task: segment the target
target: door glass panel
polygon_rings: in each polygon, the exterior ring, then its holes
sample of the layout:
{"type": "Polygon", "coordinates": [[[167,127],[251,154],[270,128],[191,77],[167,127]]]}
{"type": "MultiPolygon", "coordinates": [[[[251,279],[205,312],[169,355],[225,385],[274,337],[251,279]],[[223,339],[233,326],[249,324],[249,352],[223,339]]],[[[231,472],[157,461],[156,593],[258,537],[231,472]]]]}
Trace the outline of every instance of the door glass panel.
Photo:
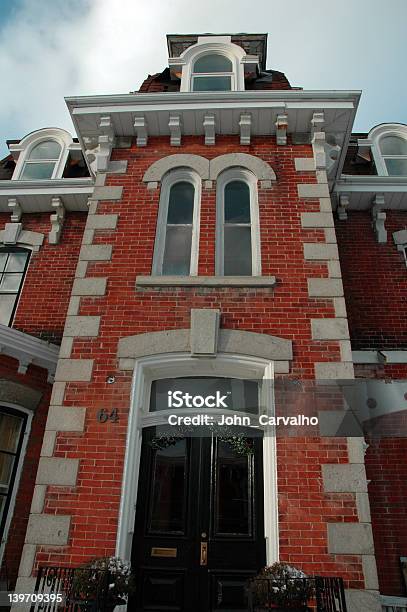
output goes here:
{"type": "Polygon", "coordinates": [[[169,378],[154,381],[151,386],[150,405],[150,411],[154,412],[176,408],[200,408],[203,412],[206,408],[215,407],[258,415],[259,389],[257,381],[237,379],[204,377],[189,377],[187,378],[169,378]],[[210,406],[216,401],[217,393],[219,398],[223,398],[220,406],[210,406]],[[200,400],[193,400],[195,396],[207,398],[207,405],[200,400]]]}
{"type": "Polygon", "coordinates": [[[192,234],[192,226],[168,226],[167,229],[164,255],[162,271],[162,275],[189,275],[190,269],[192,234]]]}
{"type": "Polygon", "coordinates": [[[155,451],[154,456],[152,480],[152,491],[149,528],[150,532],[171,533],[185,533],[186,491],[187,448],[185,439],[180,439],[173,445],[155,451]]]}
{"type": "Polygon", "coordinates": [[[224,276],[232,276],[236,275],[249,276],[252,274],[252,260],[251,237],[251,227],[229,226],[225,225],[224,230],[224,276]]]}
{"type": "Polygon", "coordinates": [[[218,440],[217,445],[215,509],[214,525],[216,534],[252,535],[251,489],[251,473],[250,464],[252,456],[238,455],[228,443],[218,440]]]}
{"type": "Polygon", "coordinates": [[[0,272],[3,272],[6,264],[7,258],[7,253],[3,253],[5,252],[1,253],[0,254],[0,272]]]}
{"type": "Polygon", "coordinates": [[[245,183],[241,181],[232,181],[225,186],[225,223],[251,223],[250,214],[250,195],[249,186],[245,183]]]}

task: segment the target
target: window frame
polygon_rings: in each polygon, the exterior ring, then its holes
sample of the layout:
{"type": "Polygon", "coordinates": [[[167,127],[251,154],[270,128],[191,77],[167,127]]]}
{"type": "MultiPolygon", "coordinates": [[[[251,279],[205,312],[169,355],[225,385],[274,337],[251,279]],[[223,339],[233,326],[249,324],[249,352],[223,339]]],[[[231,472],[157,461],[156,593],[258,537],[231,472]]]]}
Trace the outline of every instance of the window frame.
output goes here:
{"type": "Polygon", "coordinates": [[[226,170],[220,174],[217,180],[216,191],[216,237],[215,260],[215,272],[216,276],[224,276],[224,219],[225,189],[228,184],[235,181],[240,181],[245,183],[249,186],[250,204],[251,228],[251,242],[252,272],[251,277],[261,276],[261,255],[260,232],[257,180],[254,174],[248,170],[236,167],[226,170]]]}
{"type": "MultiPolygon", "coordinates": [[[[61,179],[66,165],[70,150],[76,149],[77,147],[69,133],[62,129],[56,128],[46,128],[31,133],[25,137],[17,144],[10,145],[10,150],[16,162],[16,166],[13,173],[12,180],[16,180],[33,183],[48,181],[55,179],[61,179]],[[46,179],[26,179],[22,177],[26,163],[30,161],[30,156],[32,151],[37,145],[49,140],[54,141],[60,145],[61,149],[58,160],[55,163],[52,176],[46,179]]],[[[48,160],[40,160],[45,162],[48,160]]]]}
{"type": "Polygon", "coordinates": [[[176,184],[182,182],[187,182],[192,184],[194,188],[194,205],[192,223],[191,256],[190,263],[190,272],[185,277],[198,275],[199,242],[200,228],[201,179],[196,172],[186,169],[178,169],[171,171],[164,176],[161,185],[156,231],[152,269],[152,274],[158,276],[173,276],[171,275],[163,275],[162,271],[164,258],[169,200],[171,188],[176,184]]]}
{"type": "MultiPolygon", "coordinates": [[[[30,261],[31,260],[32,250],[24,246],[0,246],[0,253],[26,252],[28,256],[25,263],[24,269],[22,272],[22,278],[20,282],[19,287],[17,292],[3,292],[0,287],[0,295],[16,295],[15,301],[13,307],[8,324],[2,323],[8,327],[12,327],[24,285],[30,261]]],[[[0,272],[0,281],[2,276],[2,272],[0,272]]]]}
{"type": "Polygon", "coordinates": [[[237,88],[235,87],[236,75],[235,68],[233,60],[226,54],[218,51],[207,51],[195,56],[191,62],[190,91],[196,93],[207,93],[219,91],[233,91],[237,88]],[[219,72],[197,73],[194,69],[196,62],[205,57],[215,55],[223,56],[231,62],[231,72],[219,72]],[[218,77],[230,77],[230,89],[224,90],[194,90],[194,79],[198,78],[207,77],[218,77]]]}
{"type": "Polygon", "coordinates": [[[24,161],[21,168],[19,176],[21,180],[27,181],[50,180],[56,178],[59,168],[59,166],[64,149],[63,145],[55,138],[46,137],[34,142],[30,145],[25,153],[24,161]],[[39,145],[46,142],[52,142],[57,143],[60,147],[60,151],[58,157],[54,159],[46,158],[48,159],[32,159],[31,156],[32,151],[39,145]],[[24,178],[23,175],[27,165],[51,164],[52,163],[54,164],[52,173],[50,177],[46,178],[24,178]]]}
{"type": "Polygon", "coordinates": [[[15,504],[20,483],[22,472],[31,426],[33,415],[32,411],[18,405],[5,402],[0,402],[0,412],[15,415],[23,419],[23,423],[20,435],[18,453],[18,457],[13,468],[12,484],[9,488],[9,492],[7,501],[3,515],[0,521],[0,563],[2,561],[8,537],[9,530],[14,513],[15,504]]]}
{"type": "MultiPolygon", "coordinates": [[[[377,172],[379,176],[386,176],[394,178],[398,178],[407,177],[407,171],[405,175],[394,174],[389,174],[386,163],[386,159],[403,159],[407,160],[407,155],[393,155],[383,154],[381,148],[381,140],[385,137],[392,136],[400,138],[407,141],[407,125],[401,124],[385,124],[374,127],[369,134],[368,138],[371,142],[371,146],[373,157],[376,167],[377,172]]],[[[364,141],[359,141],[360,143],[364,141]]]]}

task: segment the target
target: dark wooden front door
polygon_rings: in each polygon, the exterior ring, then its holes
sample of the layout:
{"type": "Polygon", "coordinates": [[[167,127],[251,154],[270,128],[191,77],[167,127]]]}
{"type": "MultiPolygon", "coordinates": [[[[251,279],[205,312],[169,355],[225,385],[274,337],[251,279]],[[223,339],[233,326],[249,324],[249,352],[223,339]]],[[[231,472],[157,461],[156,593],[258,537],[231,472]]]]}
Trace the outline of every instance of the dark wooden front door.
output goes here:
{"type": "Polygon", "coordinates": [[[245,587],[247,579],[265,564],[265,551],[263,505],[262,439],[253,439],[253,453],[248,455],[237,453],[230,444],[217,438],[184,438],[169,446],[156,450],[150,445],[155,430],[144,430],[132,555],[132,563],[137,579],[137,592],[131,608],[138,611],[211,612],[235,612],[247,610],[245,587]]]}

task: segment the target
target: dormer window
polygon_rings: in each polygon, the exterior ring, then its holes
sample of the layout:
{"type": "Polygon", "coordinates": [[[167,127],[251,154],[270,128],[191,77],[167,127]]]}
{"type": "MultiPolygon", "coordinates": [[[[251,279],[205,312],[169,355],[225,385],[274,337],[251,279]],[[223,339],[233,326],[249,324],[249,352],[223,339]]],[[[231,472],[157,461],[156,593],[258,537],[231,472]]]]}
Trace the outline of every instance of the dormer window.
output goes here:
{"type": "Polygon", "coordinates": [[[379,143],[381,153],[384,159],[388,175],[397,176],[407,176],[407,139],[403,137],[394,134],[381,137],[379,143]]]}
{"type": "Polygon", "coordinates": [[[28,180],[49,179],[54,177],[56,167],[60,157],[61,151],[61,145],[57,142],[53,140],[45,140],[35,145],[29,153],[23,167],[20,177],[21,180],[28,180]]]}
{"type": "Polygon", "coordinates": [[[195,60],[193,67],[192,78],[192,91],[228,91],[232,90],[233,68],[232,61],[225,56],[218,54],[211,54],[202,56],[195,60]]]}
{"type": "Polygon", "coordinates": [[[399,124],[382,124],[372,129],[368,136],[367,141],[359,141],[360,146],[366,143],[370,144],[378,175],[381,176],[400,176],[407,177],[407,125],[399,124]]]}

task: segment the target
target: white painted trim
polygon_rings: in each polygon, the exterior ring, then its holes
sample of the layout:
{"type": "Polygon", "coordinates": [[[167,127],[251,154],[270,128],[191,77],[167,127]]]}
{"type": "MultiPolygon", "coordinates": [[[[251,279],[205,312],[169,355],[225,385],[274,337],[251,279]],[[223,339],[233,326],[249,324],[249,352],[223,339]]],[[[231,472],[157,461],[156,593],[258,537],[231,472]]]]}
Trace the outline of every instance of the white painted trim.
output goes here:
{"type": "MultiPolygon", "coordinates": [[[[150,395],[150,387],[153,380],[177,376],[214,376],[238,378],[256,378],[263,381],[261,392],[261,411],[273,414],[274,407],[273,403],[271,382],[273,378],[273,362],[251,356],[218,354],[216,358],[195,358],[186,353],[169,353],[151,357],[144,357],[136,360],[133,378],[126,445],[126,451],[123,476],[116,547],[116,555],[126,560],[130,560],[135,518],[143,427],[150,426],[152,422],[152,416],[148,414],[150,395]]],[[[271,435],[265,435],[263,440],[264,472],[264,512],[267,564],[277,561],[279,547],[277,493],[277,467],[275,437],[271,435]]]]}
{"type": "MultiPolygon", "coordinates": [[[[196,61],[202,56],[215,54],[227,57],[232,62],[232,73],[227,73],[231,75],[231,91],[242,91],[245,89],[244,78],[244,67],[242,62],[246,55],[243,48],[231,42],[226,42],[225,37],[211,37],[211,39],[198,39],[197,43],[189,47],[177,58],[170,58],[170,65],[178,65],[182,66],[182,71],[180,92],[192,92],[193,67],[196,61]]],[[[224,73],[215,73],[221,75],[224,73]]],[[[193,92],[197,94],[202,92],[193,92]]]]}
{"type": "MultiPolygon", "coordinates": [[[[29,160],[30,154],[33,148],[42,142],[50,140],[55,141],[60,145],[61,149],[58,159],[55,164],[51,179],[61,178],[67,159],[69,151],[69,147],[74,144],[72,137],[67,131],[59,128],[46,128],[30,133],[17,144],[10,145],[10,150],[14,157],[18,157],[12,180],[18,180],[23,172],[25,164],[29,160]]],[[[29,182],[41,182],[41,179],[34,179],[29,182]]]]}
{"type": "Polygon", "coordinates": [[[190,276],[196,276],[198,272],[199,238],[200,232],[200,214],[201,192],[201,180],[195,171],[188,169],[181,169],[177,170],[172,170],[165,175],[162,181],[160,196],[159,209],[157,220],[157,225],[152,271],[153,275],[162,275],[162,269],[165,246],[167,219],[169,199],[171,189],[176,183],[183,182],[191,183],[194,187],[194,204],[192,228],[191,258],[190,265],[190,276]]]}
{"type": "Polygon", "coordinates": [[[371,150],[378,174],[384,176],[395,176],[393,175],[389,175],[385,162],[385,158],[394,158],[407,159],[407,156],[401,156],[383,155],[380,146],[380,142],[383,137],[390,136],[395,136],[407,140],[407,125],[395,123],[391,123],[389,124],[381,124],[373,128],[368,134],[368,138],[371,142],[371,150]]]}
{"type": "Polygon", "coordinates": [[[11,408],[24,414],[27,415],[27,419],[25,429],[23,436],[23,440],[18,463],[13,489],[11,496],[4,530],[3,537],[0,543],[0,565],[1,565],[8,538],[8,534],[15,507],[16,499],[22,473],[27,446],[30,434],[33,415],[33,412],[19,405],[1,401],[0,403],[0,407],[11,408]]]}
{"type": "Polygon", "coordinates": [[[244,168],[234,167],[222,172],[217,179],[216,188],[216,254],[215,267],[217,276],[223,276],[224,272],[223,260],[224,250],[224,233],[223,229],[224,223],[224,194],[226,185],[233,181],[239,180],[244,182],[249,186],[250,196],[251,232],[252,260],[252,276],[261,276],[260,228],[257,186],[257,180],[253,173],[244,168]]]}
{"type": "Polygon", "coordinates": [[[50,377],[54,375],[58,359],[59,351],[60,347],[46,342],[13,328],[0,324],[0,342],[1,352],[18,360],[20,364],[33,363],[48,370],[50,377]]]}

